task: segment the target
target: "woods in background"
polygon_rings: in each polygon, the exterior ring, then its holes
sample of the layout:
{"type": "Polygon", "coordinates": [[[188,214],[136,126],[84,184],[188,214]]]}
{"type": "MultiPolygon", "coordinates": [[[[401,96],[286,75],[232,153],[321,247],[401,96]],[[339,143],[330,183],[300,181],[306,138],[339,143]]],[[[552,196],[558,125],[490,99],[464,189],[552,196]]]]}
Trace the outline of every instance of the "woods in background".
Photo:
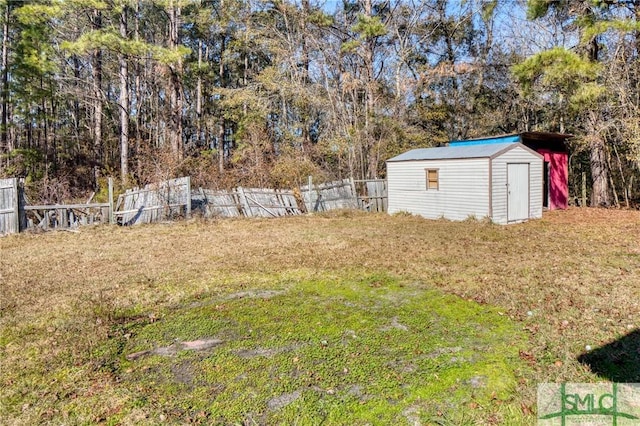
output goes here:
{"type": "Polygon", "coordinates": [[[0,104],[0,175],[25,177],[43,200],[53,202],[97,189],[107,176],[117,176],[129,186],[184,175],[192,176],[193,184],[211,188],[248,185],[289,187],[302,184],[307,176],[362,179],[384,177],[384,160],[410,148],[439,145],[451,140],[524,131],[550,131],[576,134],[571,143],[571,188],[577,196],[583,172],[588,176],[592,205],[630,204],[637,195],[640,160],[640,0],[617,1],[419,0],[270,1],[252,0],[109,0],[2,0],[2,44],[0,104]]]}

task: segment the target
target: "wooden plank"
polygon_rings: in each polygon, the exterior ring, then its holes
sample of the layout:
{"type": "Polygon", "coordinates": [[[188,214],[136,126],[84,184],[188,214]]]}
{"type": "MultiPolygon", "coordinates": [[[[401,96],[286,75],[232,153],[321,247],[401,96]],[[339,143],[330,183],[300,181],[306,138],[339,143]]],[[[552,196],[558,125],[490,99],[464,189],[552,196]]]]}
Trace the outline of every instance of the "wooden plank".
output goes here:
{"type": "Polygon", "coordinates": [[[75,209],[96,208],[109,207],[109,203],[95,203],[91,204],[66,204],[44,205],[29,205],[22,207],[26,210],[47,210],[70,209],[75,209]]]}
{"type": "Polygon", "coordinates": [[[18,180],[18,194],[17,192],[18,200],[18,211],[19,215],[18,220],[18,229],[19,231],[27,229],[27,217],[25,212],[24,207],[27,203],[26,198],[24,191],[24,179],[22,178],[18,180]]]}
{"type": "Polygon", "coordinates": [[[383,206],[383,212],[387,212],[388,210],[388,193],[387,182],[386,180],[381,183],[383,198],[382,202],[383,206]]]}
{"type": "Polygon", "coordinates": [[[10,178],[8,179],[0,179],[0,235],[5,234],[18,233],[20,224],[19,217],[18,179],[14,178],[10,178]]]}
{"type": "Polygon", "coordinates": [[[222,191],[205,190],[201,189],[200,191],[205,201],[204,208],[205,217],[213,217],[217,216],[228,217],[237,217],[241,216],[239,202],[237,199],[237,193],[233,191],[232,192],[222,191]]]}
{"type": "MultiPolygon", "coordinates": [[[[334,209],[349,208],[358,209],[358,201],[351,181],[345,180],[326,183],[316,186],[310,197],[313,202],[311,208],[314,211],[325,211],[334,209]]],[[[301,187],[301,192],[308,192],[308,187],[301,187]]]]}
{"type": "Polygon", "coordinates": [[[190,177],[186,177],[186,191],[185,189],[186,195],[186,217],[189,218],[191,217],[191,207],[192,209],[191,202],[191,182],[190,177]]]}
{"type": "Polygon", "coordinates": [[[238,189],[237,189],[243,209],[245,216],[249,217],[253,217],[253,213],[245,195],[244,190],[242,187],[238,187],[238,189]]]}
{"type": "Polygon", "coordinates": [[[117,216],[121,216],[124,224],[131,225],[169,219],[176,215],[180,215],[184,214],[188,217],[191,213],[191,202],[190,177],[184,177],[147,185],[142,189],[137,189],[127,190],[124,196],[123,208],[117,208],[113,215],[117,216]]]}
{"type": "Polygon", "coordinates": [[[276,191],[280,205],[282,206],[284,215],[292,214],[293,215],[302,214],[297,204],[297,201],[293,192],[288,190],[280,190],[276,191]]]}
{"type": "Polygon", "coordinates": [[[248,200],[254,203],[259,207],[269,214],[274,217],[277,217],[278,215],[272,212],[270,208],[265,207],[262,203],[258,202],[257,200],[252,198],[248,196],[246,196],[247,200],[248,200]]]}
{"type": "Polygon", "coordinates": [[[108,194],[109,202],[108,200],[109,208],[109,223],[114,225],[115,221],[115,217],[113,213],[114,212],[113,195],[113,178],[109,177],[108,182],[108,194]]]}
{"type": "Polygon", "coordinates": [[[380,207],[378,201],[375,197],[377,196],[377,186],[375,182],[368,181],[366,182],[365,183],[367,192],[367,196],[370,202],[370,210],[373,211],[378,212],[380,211],[380,207]]]}
{"type": "Polygon", "coordinates": [[[14,210],[13,215],[13,232],[18,234],[20,230],[19,227],[19,211],[20,205],[19,207],[18,186],[18,179],[14,178],[12,180],[12,186],[11,191],[13,192],[12,196],[13,200],[13,206],[14,210]]]}
{"type": "Polygon", "coordinates": [[[153,219],[157,216],[153,213],[160,209],[164,207],[160,205],[157,205],[156,200],[157,199],[155,191],[146,191],[141,194],[142,196],[142,202],[140,205],[142,213],[141,217],[139,222],[144,223],[149,223],[153,221],[153,219]],[[145,209],[144,205],[145,206],[150,206],[158,208],[145,209]]]}
{"type": "Polygon", "coordinates": [[[185,205],[183,204],[171,204],[169,205],[159,205],[147,207],[143,207],[141,208],[114,212],[114,215],[118,216],[120,215],[124,215],[134,213],[136,213],[140,211],[151,211],[156,210],[156,211],[165,209],[167,207],[180,207],[185,205]]]}
{"type": "Polygon", "coordinates": [[[60,212],[59,216],[59,223],[62,228],[68,228],[68,213],[67,215],[68,210],[66,209],[62,209],[58,211],[60,212]]]}

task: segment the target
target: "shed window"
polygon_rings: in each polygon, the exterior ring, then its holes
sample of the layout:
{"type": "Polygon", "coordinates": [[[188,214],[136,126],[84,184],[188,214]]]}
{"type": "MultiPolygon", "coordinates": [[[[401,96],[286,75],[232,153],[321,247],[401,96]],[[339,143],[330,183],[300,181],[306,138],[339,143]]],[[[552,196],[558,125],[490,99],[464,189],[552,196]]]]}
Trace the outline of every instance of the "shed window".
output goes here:
{"type": "Polygon", "coordinates": [[[426,169],[426,189],[429,190],[438,190],[439,188],[438,169],[426,169]]]}

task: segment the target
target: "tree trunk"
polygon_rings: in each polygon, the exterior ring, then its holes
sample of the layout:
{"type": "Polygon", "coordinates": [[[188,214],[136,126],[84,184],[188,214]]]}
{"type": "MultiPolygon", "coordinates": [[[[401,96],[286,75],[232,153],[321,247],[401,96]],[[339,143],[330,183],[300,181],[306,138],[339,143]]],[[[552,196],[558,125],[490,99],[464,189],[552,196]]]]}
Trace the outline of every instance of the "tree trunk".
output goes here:
{"type": "MultiPolygon", "coordinates": [[[[120,53],[119,57],[120,67],[120,150],[121,180],[125,183],[129,173],[128,167],[129,157],[129,105],[128,82],[128,65],[126,55],[120,53]]],[[[124,41],[127,37],[127,8],[123,7],[120,18],[120,35],[124,41]]]]}
{"type": "MultiPolygon", "coordinates": [[[[302,0],[302,16],[300,24],[300,29],[301,35],[300,40],[302,56],[301,60],[302,64],[302,74],[300,83],[301,87],[301,90],[308,90],[311,82],[309,73],[310,69],[310,60],[309,47],[307,42],[308,32],[307,22],[312,12],[310,5],[309,0],[302,0]]],[[[311,147],[312,141],[311,136],[312,110],[311,106],[305,103],[301,110],[302,114],[301,120],[302,130],[302,146],[304,151],[311,152],[311,147]]]]}
{"type": "MultiPolygon", "coordinates": [[[[75,154],[81,153],[83,148],[80,143],[81,137],[81,111],[80,102],[78,97],[74,97],[73,101],[74,127],[74,144],[75,154]]],[[[81,65],[78,56],[74,55],[72,61],[73,65],[74,83],[74,88],[77,93],[81,93],[79,89],[81,82],[81,65]]]]}
{"type": "MultiPolygon", "coordinates": [[[[48,120],[48,112],[46,103],[46,99],[43,95],[40,100],[41,104],[39,108],[41,112],[37,115],[42,119],[42,123],[36,124],[41,129],[42,141],[41,141],[44,153],[45,169],[45,177],[48,177],[48,174],[52,160],[54,150],[50,142],[48,120]]],[[[44,93],[46,92],[42,78],[40,78],[40,90],[44,93]]]]}
{"type": "Polygon", "coordinates": [[[302,36],[300,40],[301,41],[302,61],[302,81],[303,85],[307,85],[309,82],[309,71],[310,67],[309,50],[306,40],[307,36],[307,21],[311,13],[311,9],[310,5],[309,0],[302,0],[303,17],[302,17],[300,25],[301,25],[301,34],[302,36]]]}
{"type": "Polygon", "coordinates": [[[200,147],[203,139],[202,134],[202,75],[201,71],[202,63],[202,57],[203,43],[200,39],[198,46],[198,72],[196,92],[196,145],[200,147]]]}
{"type": "Polygon", "coordinates": [[[8,123],[8,109],[9,105],[8,98],[9,94],[8,81],[8,52],[10,7],[8,1],[5,6],[4,15],[2,49],[2,113],[0,128],[0,154],[11,151],[10,150],[7,127],[8,123]]]}
{"type": "Polygon", "coordinates": [[[591,144],[590,163],[592,178],[591,207],[606,207],[610,205],[609,184],[605,146],[604,141],[600,136],[595,136],[591,144]]]}
{"type": "MultiPolygon", "coordinates": [[[[142,136],[141,132],[142,122],[142,114],[143,104],[141,92],[141,70],[140,61],[139,59],[135,61],[135,66],[134,70],[135,74],[135,103],[136,107],[135,124],[135,147],[136,169],[136,173],[138,180],[142,175],[142,156],[141,152],[142,146],[142,136]]],[[[136,42],[139,42],[140,38],[140,1],[136,1],[135,6],[135,13],[134,28],[136,42]]]]}
{"type": "MultiPolygon", "coordinates": [[[[183,106],[182,91],[182,60],[178,59],[176,63],[169,67],[170,77],[170,106],[169,129],[169,136],[172,153],[179,160],[183,158],[182,127],[182,110],[183,106]]],[[[180,6],[174,4],[174,0],[170,0],[169,5],[170,28],[169,35],[169,48],[177,51],[179,39],[179,31],[181,19],[181,10],[180,6]]]]}
{"type": "MultiPolygon", "coordinates": [[[[219,128],[217,140],[218,160],[218,170],[220,174],[224,174],[225,162],[225,122],[222,104],[222,96],[220,97],[219,120],[219,128]]],[[[221,88],[225,88],[226,86],[224,60],[224,55],[226,48],[226,30],[222,35],[219,59],[219,82],[221,88]]],[[[225,2],[222,0],[220,5],[223,7],[225,2]]]]}
{"type": "MultiPolygon", "coordinates": [[[[365,152],[366,157],[361,160],[366,163],[367,170],[366,173],[367,178],[373,179],[377,178],[377,162],[373,153],[375,142],[372,128],[370,121],[375,116],[376,110],[376,86],[374,66],[376,42],[374,37],[365,43],[366,48],[365,59],[365,70],[366,74],[365,89],[366,92],[364,122],[365,152]]],[[[373,15],[373,9],[371,0],[365,0],[365,15],[371,18],[373,15]]]]}
{"type": "Polygon", "coordinates": [[[58,145],[57,126],[55,121],[58,116],[57,107],[56,109],[57,103],[55,99],[53,90],[49,89],[49,103],[50,113],[45,118],[45,120],[49,120],[49,132],[51,144],[53,148],[53,160],[54,168],[58,169],[59,163],[58,164],[59,157],[59,151],[65,151],[73,148],[62,146],[59,149],[58,145]]]}
{"type": "Polygon", "coordinates": [[[224,173],[225,166],[224,162],[225,136],[225,121],[221,113],[221,118],[220,118],[218,135],[217,139],[218,159],[218,170],[220,174],[224,173]]]}
{"type": "MultiPolygon", "coordinates": [[[[588,115],[588,128],[590,155],[590,166],[592,177],[591,207],[607,207],[611,205],[610,192],[609,184],[610,180],[606,148],[606,140],[598,131],[598,123],[601,123],[603,119],[600,110],[591,110],[588,115]]],[[[597,36],[593,36],[588,44],[588,59],[593,62],[599,62],[599,42],[597,36]]]]}
{"type": "MultiPolygon", "coordinates": [[[[94,159],[93,170],[94,187],[98,190],[98,180],[100,176],[100,166],[102,163],[102,148],[103,144],[102,137],[102,116],[103,112],[102,89],[102,50],[98,48],[92,53],[92,66],[93,88],[94,105],[93,110],[94,115],[93,130],[93,155],[94,159]]],[[[94,30],[100,30],[102,27],[102,16],[101,11],[97,10],[94,12],[93,23],[94,30]]]]}
{"type": "Polygon", "coordinates": [[[598,134],[595,127],[595,117],[590,118],[591,123],[589,131],[590,164],[592,180],[591,207],[606,207],[610,206],[609,170],[607,164],[607,157],[605,141],[603,137],[598,134]]]}

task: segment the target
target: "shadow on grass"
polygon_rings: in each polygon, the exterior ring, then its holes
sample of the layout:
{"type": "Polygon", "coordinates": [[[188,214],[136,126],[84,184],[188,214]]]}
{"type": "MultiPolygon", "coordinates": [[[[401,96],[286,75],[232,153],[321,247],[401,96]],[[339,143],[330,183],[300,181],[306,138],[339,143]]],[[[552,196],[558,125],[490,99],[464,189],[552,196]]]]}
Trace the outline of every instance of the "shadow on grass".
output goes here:
{"type": "Polygon", "coordinates": [[[588,365],[594,373],[613,382],[632,383],[640,382],[640,328],[597,349],[582,354],[578,357],[578,361],[583,364],[588,365]]]}

